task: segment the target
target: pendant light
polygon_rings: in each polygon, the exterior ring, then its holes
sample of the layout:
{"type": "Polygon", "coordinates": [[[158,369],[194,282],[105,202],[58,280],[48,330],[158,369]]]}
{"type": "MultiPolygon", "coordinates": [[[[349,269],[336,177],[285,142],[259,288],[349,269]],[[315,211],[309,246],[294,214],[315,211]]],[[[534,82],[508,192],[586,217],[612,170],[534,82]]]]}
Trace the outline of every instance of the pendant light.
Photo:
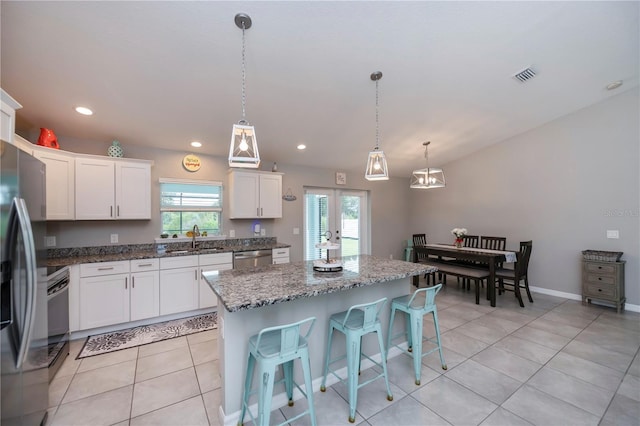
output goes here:
{"type": "Polygon", "coordinates": [[[246,99],[245,86],[245,31],[251,27],[252,23],[251,19],[247,14],[240,13],[235,16],[235,23],[242,31],[242,118],[238,123],[233,125],[229,154],[229,166],[243,168],[258,168],[260,164],[260,159],[254,127],[249,124],[245,116],[245,103],[246,99]]]}
{"type": "Polygon", "coordinates": [[[425,148],[425,154],[426,168],[413,171],[411,179],[410,188],[415,189],[423,189],[440,188],[445,187],[445,179],[443,170],[440,168],[433,168],[429,167],[428,154],[428,146],[430,141],[422,143],[425,148]]]}
{"type": "Polygon", "coordinates": [[[365,179],[372,181],[385,180],[389,180],[387,163],[383,151],[379,149],[379,105],[378,82],[383,76],[382,72],[378,71],[371,74],[370,79],[376,82],[376,145],[373,151],[369,152],[365,175],[365,179]]]}

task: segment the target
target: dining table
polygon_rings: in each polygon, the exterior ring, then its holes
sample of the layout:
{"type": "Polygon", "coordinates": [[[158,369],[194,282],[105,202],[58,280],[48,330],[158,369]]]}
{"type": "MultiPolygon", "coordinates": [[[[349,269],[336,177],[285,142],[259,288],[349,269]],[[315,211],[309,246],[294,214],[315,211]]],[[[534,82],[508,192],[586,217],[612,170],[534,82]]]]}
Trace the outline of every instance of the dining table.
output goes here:
{"type": "Polygon", "coordinates": [[[489,282],[487,286],[487,295],[492,307],[496,307],[495,276],[496,270],[501,263],[515,263],[517,259],[516,253],[512,251],[504,251],[479,248],[463,247],[459,248],[451,244],[437,243],[413,246],[413,262],[418,262],[422,259],[427,259],[431,257],[444,258],[454,260],[461,260],[474,262],[488,265],[489,271],[489,282]]]}

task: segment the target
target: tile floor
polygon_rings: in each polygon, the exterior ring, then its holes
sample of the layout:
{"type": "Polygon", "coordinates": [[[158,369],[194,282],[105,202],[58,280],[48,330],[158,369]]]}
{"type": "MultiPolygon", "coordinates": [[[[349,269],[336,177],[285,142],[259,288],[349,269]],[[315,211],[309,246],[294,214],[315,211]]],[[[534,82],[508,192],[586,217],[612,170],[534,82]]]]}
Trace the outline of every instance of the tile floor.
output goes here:
{"type": "MultiPolygon", "coordinates": [[[[640,314],[628,312],[618,315],[613,309],[594,306],[583,307],[579,302],[534,293],[535,303],[520,309],[511,292],[498,297],[498,308],[491,308],[485,300],[475,306],[473,292],[466,292],[451,284],[436,297],[448,371],[441,370],[437,353],[425,357],[420,386],[414,384],[411,360],[405,354],[391,359],[388,364],[394,401],[387,402],[383,381],[379,380],[360,390],[356,423],[367,425],[637,425],[640,417],[640,314]]],[[[217,329],[171,340],[80,360],[74,360],[84,341],[74,341],[68,358],[50,386],[49,425],[219,425],[217,414],[221,396],[217,367],[217,329]]],[[[335,384],[324,393],[314,393],[318,425],[349,424],[345,385],[335,384]]],[[[272,411],[272,422],[285,421],[304,409],[306,401],[300,400],[293,406],[272,411]]],[[[308,417],[303,417],[294,424],[308,424],[308,417]]],[[[362,380],[375,372],[362,371],[362,380]]],[[[427,318],[425,330],[432,330],[432,324],[427,318]]]]}

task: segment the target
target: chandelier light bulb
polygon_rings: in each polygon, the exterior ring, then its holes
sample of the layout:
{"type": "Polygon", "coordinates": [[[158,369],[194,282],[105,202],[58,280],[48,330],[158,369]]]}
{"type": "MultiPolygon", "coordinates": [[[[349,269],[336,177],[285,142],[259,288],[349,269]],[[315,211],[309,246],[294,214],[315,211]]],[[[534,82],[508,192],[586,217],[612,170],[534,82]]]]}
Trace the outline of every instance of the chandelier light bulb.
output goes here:
{"type": "Polygon", "coordinates": [[[246,152],[249,146],[246,140],[246,135],[243,131],[241,142],[238,147],[239,147],[240,150],[246,152]]]}
{"type": "Polygon", "coordinates": [[[424,184],[424,178],[422,177],[419,178],[419,183],[422,184],[424,184]]]}
{"type": "Polygon", "coordinates": [[[381,166],[379,161],[377,158],[376,161],[374,165],[374,169],[379,170],[380,170],[381,166]]]}

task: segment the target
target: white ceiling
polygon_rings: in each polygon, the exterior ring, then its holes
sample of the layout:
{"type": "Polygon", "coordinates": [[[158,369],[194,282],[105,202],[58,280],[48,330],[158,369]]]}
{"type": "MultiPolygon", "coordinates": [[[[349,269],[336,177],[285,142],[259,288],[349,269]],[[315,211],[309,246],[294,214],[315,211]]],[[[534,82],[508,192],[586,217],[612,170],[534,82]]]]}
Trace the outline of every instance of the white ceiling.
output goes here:
{"type": "Polygon", "coordinates": [[[375,85],[369,74],[379,70],[385,75],[379,83],[381,148],[387,155],[391,175],[408,177],[412,169],[424,167],[422,142],[430,139],[430,166],[438,166],[639,85],[639,2],[628,2],[132,2],[17,2],[2,0],[1,5],[1,86],[22,104],[18,126],[24,128],[49,127],[62,136],[101,141],[120,140],[123,146],[136,145],[190,151],[189,140],[203,141],[199,152],[227,156],[232,124],[241,118],[241,31],[233,24],[236,12],[249,13],[254,24],[246,33],[247,75],[247,119],[255,126],[262,159],[335,169],[365,169],[366,153],[375,146],[375,85]],[[511,75],[531,65],[539,74],[527,83],[517,82],[511,75]],[[80,116],[72,110],[75,105],[90,106],[96,113],[91,117],[80,116]],[[606,91],[606,84],[623,79],[625,85],[614,91],[606,91]],[[304,153],[295,149],[300,142],[309,146],[304,153]]]}

